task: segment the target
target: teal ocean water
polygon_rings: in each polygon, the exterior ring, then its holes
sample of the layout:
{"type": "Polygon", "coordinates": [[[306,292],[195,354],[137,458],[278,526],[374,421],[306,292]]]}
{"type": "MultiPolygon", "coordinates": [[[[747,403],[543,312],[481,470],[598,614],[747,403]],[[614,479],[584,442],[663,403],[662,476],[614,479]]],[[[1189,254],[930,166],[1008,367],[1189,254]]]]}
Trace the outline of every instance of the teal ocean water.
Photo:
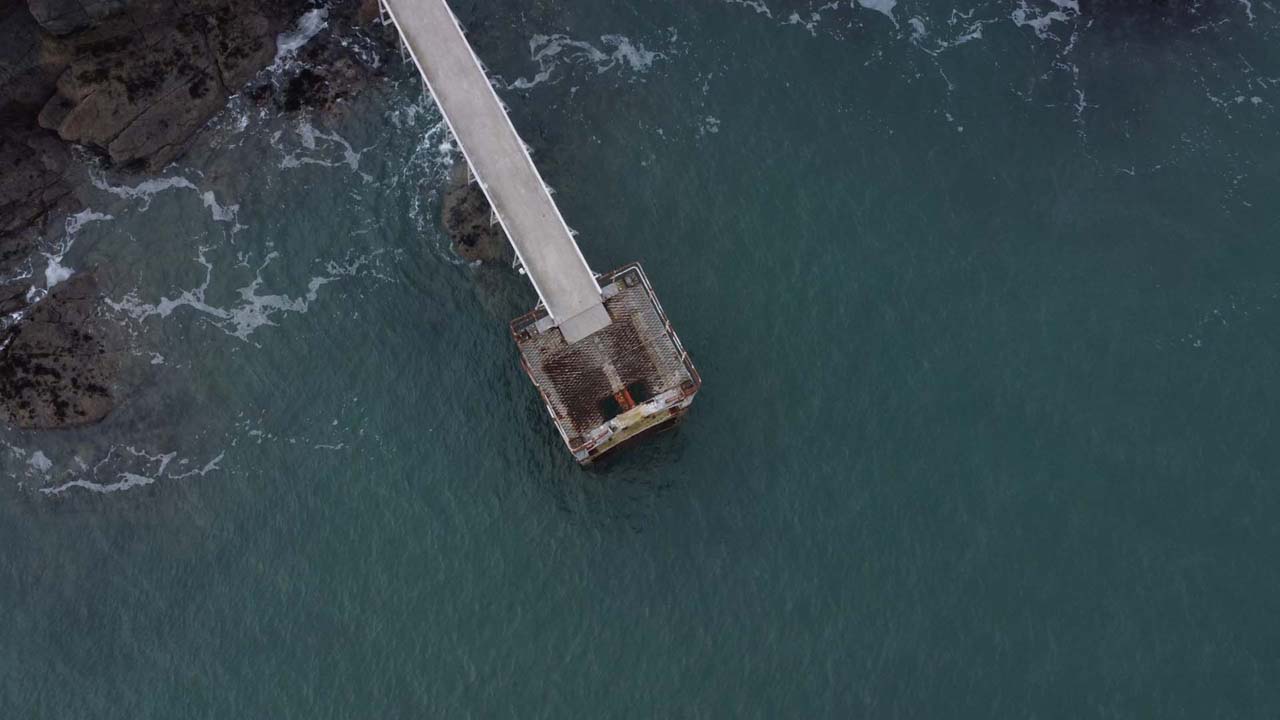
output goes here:
{"type": "Polygon", "coordinates": [[[84,211],[53,232],[31,268],[37,286],[95,266],[130,347],[119,409],[100,426],[58,433],[0,432],[0,718],[376,718],[469,717],[1266,718],[1280,716],[1280,244],[1280,7],[1262,0],[1182,2],[795,0],[490,0],[454,3],[593,267],[602,271],[640,259],[706,382],[683,427],[587,472],[574,465],[521,370],[505,324],[537,300],[523,277],[457,261],[436,221],[453,151],[440,117],[410,70],[384,52],[389,77],[333,112],[275,113],[235,100],[192,154],[154,179],[112,175],[85,163],[84,211]]]}

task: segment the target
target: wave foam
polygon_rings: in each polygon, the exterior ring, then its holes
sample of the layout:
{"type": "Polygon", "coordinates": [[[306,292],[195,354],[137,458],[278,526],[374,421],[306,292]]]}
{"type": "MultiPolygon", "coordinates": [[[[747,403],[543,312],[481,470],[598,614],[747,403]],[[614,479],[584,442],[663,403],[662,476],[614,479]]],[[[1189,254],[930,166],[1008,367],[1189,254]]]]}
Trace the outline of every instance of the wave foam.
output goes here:
{"type": "Polygon", "coordinates": [[[187,308],[207,318],[212,324],[231,336],[247,341],[255,330],[267,326],[276,326],[276,317],[283,314],[306,313],[318,297],[320,288],[341,278],[356,275],[364,265],[373,261],[371,255],[343,264],[331,261],[326,264],[326,275],[310,278],[304,295],[297,297],[281,294],[259,294],[263,284],[262,272],[280,255],[276,252],[269,253],[256,271],[254,279],[247,285],[237,289],[239,303],[226,308],[209,303],[206,296],[213,277],[214,267],[205,257],[206,248],[200,247],[196,261],[205,268],[205,278],[200,286],[183,291],[175,297],[162,297],[154,303],[143,302],[136,291],[131,291],[118,301],[110,299],[105,300],[111,308],[139,322],[155,317],[166,318],[181,308],[187,308]]]}
{"type": "Polygon", "coordinates": [[[1052,37],[1048,31],[1053,22],[1067,22],[1080,15],[1078,0],[1049,0],[1058,9],[1052,10],[1040,8],[1034,8],[1028,5],[1027,0],[1019,0],[1019,7],[1014,10],[1010,16],[1016,27],[1031,27],[1039,38],[1052,37]]]}
{"type": "Polygon", "coordinates": [[[893,13],[893,11],[897,4],[897,0],[856,0],[861,7],[881,13],[890,19],[896,27],[898,23],[893,13]]]}
{"type": "Polygon", "coordinates": [[[327,167],[336,167],[345,166],[362,178],[363,182],[368,183],[374,181],[372,176],[360,170],[360,163],[363,151],[355,151],[348,141],[336,132],[323,132],[317,129],[308,120],[303,120],[296,129],[302,149],[310,153],[324,154],[325,150],[340,149],[342,154],[342,160],[337,162],[301,152],[285,151],[279,144],[282,134],[278,131],[271,140],[282,152],[284,156],[278,166],[283,169],[297,168],[306,165],[317,165],[327,167]]]}
{"type": "Polygon", "coordinates": [[[321,8],[311,10],[302,15],[296,24],[293,30],[282,33],[277,37],[277,50],[275,58],[270,68],[273,71],[278,71],[295,56],[298,51],[327,26],[328,9],[321,8]]]}
{"type": "Polygon", "coordinates": [[[549,35],[536,34],[530,40],[529,46],[532,59],[539,65],[539,71],[531,78],[520,78],[508,84],[507,89],[527,89],[552,81],[552,76],[562,63],[593,65],[597,74],[602,74],[618,66],[634,74],[640,74],[649,70],[655,61],[667,57],[663,53],[649,50],[623,35],[613,34],[602,35],[599,40],[608,52],[589,42],[573,39],[563,34],[549,35]]]}
{"type": "MultiPolygon", "coordinates": [[[[75,489],[101,494],[111,494],[153,484],[161,480],[179,480],[194,477],[201,477],[220,469],[220,464],[225,456],[225,451],[197,468],[191,461],[179,458],[177,452],[161,453],[149,453],[131,446],[112,446],[104,458],[90,468],[78,459],[81,476],[58,485],[39,488],[39,492],[47,496],[58,496],[75,489]]],[[[38,449],[31,456],[28,462],[34,467],[38,461],[41,474],[47,474],[54,464],[38,449]]]]}

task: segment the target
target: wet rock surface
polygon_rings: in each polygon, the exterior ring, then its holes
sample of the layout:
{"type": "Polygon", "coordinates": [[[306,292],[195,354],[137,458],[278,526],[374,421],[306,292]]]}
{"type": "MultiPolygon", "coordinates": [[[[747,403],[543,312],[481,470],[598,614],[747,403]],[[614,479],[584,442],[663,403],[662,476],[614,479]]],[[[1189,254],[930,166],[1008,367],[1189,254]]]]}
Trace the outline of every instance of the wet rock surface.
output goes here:
{"type": "MultiPolygon", "coordinates": [[[[107,415],[113,407],[112,388],[119,365],[121,349],[116,326],[104,317],[97,282],[92,272],[83,272],[54,287],[45,300],[30,306],[28,316],[0,334],[0,345],[4,350],[0,357],[0,419],[24,429],[44,429],[69,427],[97,422],[107,415]]],[[[18,288],[0,289],[0,306],[10,307],[21,302],[13,296],[18,288]]]]}
{"type": "Polygon", "coordinates": [[[465,160],[460,158],[455,164],[442,205],[442,222],[452,241],[454,251],[468,262],[511,263],[514,253],[500,224],[492,221],[491,206],[478,184],[469,181],[465,160]]]}

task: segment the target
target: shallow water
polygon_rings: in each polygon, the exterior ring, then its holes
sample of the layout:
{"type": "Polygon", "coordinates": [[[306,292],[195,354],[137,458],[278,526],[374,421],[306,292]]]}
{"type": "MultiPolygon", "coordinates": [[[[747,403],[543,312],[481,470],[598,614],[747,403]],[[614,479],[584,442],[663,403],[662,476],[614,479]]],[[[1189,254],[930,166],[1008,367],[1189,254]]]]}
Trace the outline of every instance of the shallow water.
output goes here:
{"type": "Polygon", "coordinates": [[[1278,248],[1280,12],[1268,2],[1211,2],[1165,16],[1135,1],[1081,16],[1073,2],[861,3],[766,0],[689,3],[503,0],[455,5],[595,270],[641,260],[706,382],[687,424],[590,472],[575,467],[520,369],[505,324],[537,300],[517,274],[459,263],[435,221],[453,150],[437,112],[393,54],[391,77],[333,114],[274,114],[235,101],[188,158],[148,182],[86,168],[85,212],[51,235],[30,269],[37,286],[94,265],[131,340],[124,402],[103,425],[62,433],[0,432],[0,464],[9,480],[0,521],[0,717],[384,717],[467,716],[1272,717],[1280,712],[1275,391],[1280,377],[1280,252],[1278,248]]]}

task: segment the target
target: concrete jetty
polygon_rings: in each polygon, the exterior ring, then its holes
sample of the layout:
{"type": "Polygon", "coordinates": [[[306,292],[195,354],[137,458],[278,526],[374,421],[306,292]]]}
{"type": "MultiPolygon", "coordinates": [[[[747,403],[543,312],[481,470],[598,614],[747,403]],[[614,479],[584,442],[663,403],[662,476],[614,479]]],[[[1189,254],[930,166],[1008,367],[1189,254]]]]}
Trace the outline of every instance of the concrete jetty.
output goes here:
{"type": "Polygon", "coordinates": [[[572,344],[611,324],[595,276],[588,266],[520,137],[517,133],[453,13],[444,0],[383,0],[385,7],[446,120],[535,289],[566,341],[572,344]]]}
{"type": "Polygon", "coordinates": [[[701,385],[701,378],[667,318],[645,273],[636,262],[600,276],[592,273],[457,20],[445,0],[380,0],[380,9],[399,32],[402,45],[417,66],[539,296],[541,305],[510,324],[512,336],[521,354],[521,364],[540,395],[565,444],[578,462],[587,465],[631,440],[676,424],[685,414],[701,385]]]}

